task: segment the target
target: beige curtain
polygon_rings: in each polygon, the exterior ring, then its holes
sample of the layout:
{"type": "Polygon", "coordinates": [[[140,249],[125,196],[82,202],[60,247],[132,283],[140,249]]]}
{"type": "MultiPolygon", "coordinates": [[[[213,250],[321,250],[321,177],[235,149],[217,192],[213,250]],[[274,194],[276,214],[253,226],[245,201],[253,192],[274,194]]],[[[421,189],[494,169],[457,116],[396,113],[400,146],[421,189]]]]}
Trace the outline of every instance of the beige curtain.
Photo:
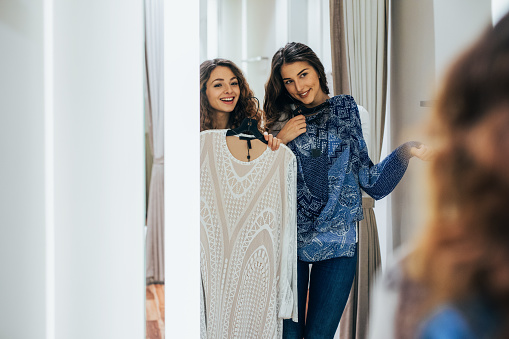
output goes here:
{"type": "Polygon", "coordinates": [[[149,103],[147,112],[148,116],[149,134],[150,143],[153,148],[153,161],[148,202],[146,248],[146,278],[147,284],[154,283],[164,283],[164,161],[164,117],[163,84],[163,0],[145,0],[145,40],[147,87],[149,103]]]}
{"type": "MultiPolygon", "coordinates": [[[[331,40],[335,94],[351,94],[359,105],[364,106],[369,113],[370,137],[368,148],[369,155],[374,163],[379,162],[382,144],[386,100],[387,76],[388,0],[367,1],[347,0],[330,0],[331,40]]],[[[340,339],[366,338],[372,282],[376,271],[381,265],[379,242],[375,216],[373,211],[374,201],[371,197],[363,197],[363,208],[364,220],[358,223],[359,233],[357,273],[348,302],[340,323],[340,339]]]]}
{"type": "Polygon", "coordinates": [[[342,6],[343,0],[330,0],[329,4],[330,6],[330,27],[331,47],[332,61],[334,94],[350,94],[346,49],[345,22],[342,15],[342,6]]]}
{"type": "Polygon", "coordinates": [[[146,198],[146,204],[145,208],[146,216],[147,218],[148,208],[149,194],[150,190],[151,176],[154,158],[153,157],[153,147],[151,137],[152,133],[148,129],[149,123],[149,119],[148,115],[149,112],[148,107],[149,109],[148,94],[145,100],[145,110],[146,114],[145,118],[146,122],[145,123],[146,127],[145,134],[145,171],[146,175],[145,180],[146,195],[145,200],[146,198]]]}
{"type": "Polygon", "coordinates": [[[363,213],[364,219],[358,223],[359,234],[358,235],[358,257],[356,274],[348,302],[340,322],[340,339],[366,338],[368,333],[368,319],[371,294],[375,273],[381,266],[381,260],[378,236],[375,215],[373,210],[374,204],[374,199],[367,197],[363,197],[363,213]]]}

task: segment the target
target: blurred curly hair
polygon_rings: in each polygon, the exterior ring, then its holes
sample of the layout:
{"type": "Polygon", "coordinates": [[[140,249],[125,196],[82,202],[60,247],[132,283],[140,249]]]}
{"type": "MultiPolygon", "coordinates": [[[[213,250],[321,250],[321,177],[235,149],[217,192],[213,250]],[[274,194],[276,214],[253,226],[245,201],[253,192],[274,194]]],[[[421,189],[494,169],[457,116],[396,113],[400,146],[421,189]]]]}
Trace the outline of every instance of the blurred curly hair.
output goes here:
{"type": "MultiPolygon", "coordinates": [[[[409,274],[429,287],[431,292],[430,307],[446,300],[459,300],[473,294],[488,296],[504,307],[509,314],[509,286],[493,289],[493,284],[500,269],[509,271],[509,186],[502,173],[509,170],[490,167],[472,153],[471,145],[484,140],[472,140],[472,133],[480,124],[499,112],[509,115],[509,36],[509,14],[493,27],[489,27],[476,43],[461,56],[449,69],[433,111],[430,131],[436,142],[436,155],[430,165],[431,209],[428,223],[406,268],[409,274]]],[[[495,150],[485,150],[499,153],[500,157],[507,156],[498,143],[485,143],[495,150]]],[[[482,138],[489,141],[490,135],[486,134],[482,138]]]]}

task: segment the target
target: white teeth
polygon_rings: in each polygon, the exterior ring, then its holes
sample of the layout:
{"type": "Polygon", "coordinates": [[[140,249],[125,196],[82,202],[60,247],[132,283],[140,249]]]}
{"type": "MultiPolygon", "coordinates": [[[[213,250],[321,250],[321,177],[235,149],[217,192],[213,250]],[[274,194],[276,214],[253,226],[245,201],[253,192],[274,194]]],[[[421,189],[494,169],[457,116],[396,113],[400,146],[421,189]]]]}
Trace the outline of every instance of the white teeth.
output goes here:
{"type": "Polygon", "coordinates": [[[222,99],[219,100],[230,102],[234,100],[234,98],[224,98],[222,99]]]}

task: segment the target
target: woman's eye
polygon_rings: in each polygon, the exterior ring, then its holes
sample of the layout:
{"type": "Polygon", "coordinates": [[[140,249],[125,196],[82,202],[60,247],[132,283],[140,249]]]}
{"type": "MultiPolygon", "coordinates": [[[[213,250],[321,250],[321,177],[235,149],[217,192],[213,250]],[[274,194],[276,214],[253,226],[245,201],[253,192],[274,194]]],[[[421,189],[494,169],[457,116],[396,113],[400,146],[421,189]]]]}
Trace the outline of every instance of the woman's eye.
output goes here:
{"type": "Polygon", "coordinates": [[[238,82],[234,82],[230,84],[232,85],[230,86],[238,86],[238,82]]]}
{"type": "Polygon", "coordinates": [[[223,86],[220,84],[215,84],[214,87],[217,88],[223,86]]]}
{"type": "Polygon", "coordinates": [[[291,83],[293,81],[291,80],[287,80],[286,82],[285,80],[285,85],[287,85],[291,83]]]}
{"type": "Polygon", "coordinates": [[[301,77],[305,77],[308,73],[303,73],[302,72],[301,77]]]}

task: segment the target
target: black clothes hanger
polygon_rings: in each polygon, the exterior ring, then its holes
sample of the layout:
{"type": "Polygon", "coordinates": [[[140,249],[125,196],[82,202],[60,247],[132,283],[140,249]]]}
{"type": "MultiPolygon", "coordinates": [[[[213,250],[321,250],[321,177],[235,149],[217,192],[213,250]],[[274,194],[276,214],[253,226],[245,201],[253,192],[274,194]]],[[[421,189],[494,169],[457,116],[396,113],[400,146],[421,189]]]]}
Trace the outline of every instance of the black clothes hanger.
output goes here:
{"type": "MultiPolygon", "coordinates": [[[[258,126],[258,121],[254,119],[250,118],[246,118],[242,121],[241,125],[236,128],[227,130],[226,136],[230,136],[242,134],[248,135],[253,137],[244,138],[246,137],[241,137],[242,140],[257,139],[261,141],[266,144],[269,142],[265,140],[264,136],[258,129],[257,124],[258,126]]],[[[257,109],[257,113],[259,109],[259,100],[255,97],[251,97],[257,100],[258,104],[257,109]]]]}
{"type": "Polygon", "coordinates": [[[258,139],[265,143],[266,144],[268,143],[265,139],[263,134],[258,130],[257,125],[258,124],[257,120],[250,118],[245,118],[239,127],[232,129],[231,129],[227,131],[226,136],[230,136],[242,134],[243,134],[251,136],[253,137],[249,139],[258,139]]]}
{"type": "Polygon", "coordinates": [[[302,115],[307,116],[314,114],[317,111],[328,105],[327,101],[317,106],[310,108],[305,107],[303,104],[297,105],[293,111],[292,109],[292,114],[294,117],[298,115],[302,115]]]}

